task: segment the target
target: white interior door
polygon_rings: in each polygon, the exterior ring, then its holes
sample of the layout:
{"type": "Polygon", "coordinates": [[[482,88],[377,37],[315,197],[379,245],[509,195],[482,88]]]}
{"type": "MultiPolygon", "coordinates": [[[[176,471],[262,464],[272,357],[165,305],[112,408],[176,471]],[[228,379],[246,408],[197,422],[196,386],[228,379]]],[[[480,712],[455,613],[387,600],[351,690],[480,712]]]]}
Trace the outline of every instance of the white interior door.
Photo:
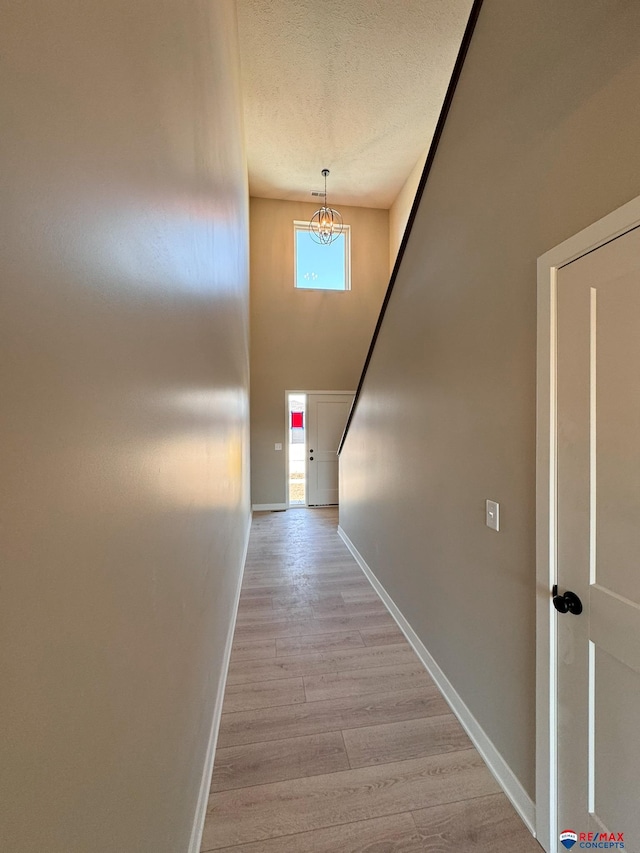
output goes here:
{"type": "Polygon", "coordinates": [[[330,505],[338,504],[339,498],[338,472],[339,468],[337,451],[346,423],[353,400],[353,393],[338,394],[308,394],[307,403],[308,476],[307,480],[308,488],[307,502],[309,506],[330,505]]]}
{"type": "MultiPolygon", "coordinates": [[[[557,747],[558,833],[568,830],[577,834],[576,852],[583,841],[612,844],[608,849],[640,850],[640,543],[640,229],[635,229],[558,270],[557,279],[557,575],[560,595],[570,589],[583,601],[582,615],[562,614],[557,615],[557,747]],[[580,838],[581,832],[608,835],[580,838]]],[[[560,850],[571,849],[573,839],[560,837],[560,850]]]]}

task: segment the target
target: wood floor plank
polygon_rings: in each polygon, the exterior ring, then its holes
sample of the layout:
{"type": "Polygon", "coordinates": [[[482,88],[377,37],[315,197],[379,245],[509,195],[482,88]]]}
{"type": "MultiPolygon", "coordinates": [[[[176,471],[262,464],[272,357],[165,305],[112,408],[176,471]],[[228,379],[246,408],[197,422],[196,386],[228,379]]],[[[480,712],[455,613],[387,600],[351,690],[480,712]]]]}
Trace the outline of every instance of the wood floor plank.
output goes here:
{"type": "Polygon", "coordinates": [[[344,615],[304,618],[284,618],[276,621],[264,620],[241,621],[237,625],[234,638],[243,641],[250,639],[265,639],[318,634],[352,630],[359,630],[369,627],[390,627],[394,624],[388,613],[380,613],[367,615],[344,615]]]}
{"type": "Polygon", "coordinates": [[[384,614],[387,616],[391,615],[379,599],[378,602],[371,601],[352,603],[344,603],[340,605],[329,606],[321,604],[312,606],[312,611],[315,618],[336,615],[344,615],[349,616],[362,615],[366,616],[384,614]]]}
{"type": "Polygon", "coordinates": [[[318,562],[297,562],[289,564],[273,561],[259,568],[246,565],[243,579],[255,581],[262,580],[268,581],[285,579],[295,582],[317,579],[334,579],[338,578],[364,580],[364,575],[352,559],[333,562],[324,554],[318,562]]]}
{"type": "Polygon", "coordinates": [[[246,571],[255,572],[265,572],[282,571],[289,574],[297,572],[319,572],[332,571],[339,567],[345,567],[350,571],[361,571],[350,554],[345,555],[331,550],[328,545],[329,537],[322,542],[318,547],[311,551],[307,543],[303,543],[303,548],[292,550],[290,545],[285,545],[284,549],[274,549],[255,558],[249,554],[245,565],[246,571]]]}
{"type": "Polygon", "coordinates": [[[304,580],[299,580],[291,581],[290,585],[293,591],[298,592],[313,593],[313,592],[326,594],[347,591],[361,591],[367,588],[368,582],[363,575],[346,578],[344,577],[322,577],[318,576],[304,580]]]}
{"type": "Polygon", "coordinates": [[[244,580],[241,590],[241,600],[245,600],[249,598],[263,598],[268,596],[272,596],[280,594],[289,590],[290,584],[285,581],[275,583],[267,584],[266,583],[261,586],[251,585],[245,585],[244,580]]]}
{"type": "Polygon", "coordinates": [[[262,589],[248,589],[243,586],[241,589],[241,595],[240,602],[246,604],[248,600],[254,598],[263,599],[272,594],[271,592],[266,592],[262,589]]]}
{"type": "Polygon", "coordinates": [[[245,574],[242,586],[242,595],[246,591],[251,591],[257,596],[262,596],[278,594],[287,589],[291,586],[291,581],[285,577],[265,579],[260,578],[256,579],[245,574]]]}
{"type": "Polygon", "coordinates": [[[277,579],[247,578],[243,581],[242,592],[246,591],[258,596],[262,595],[311,594],[336,594],[346,590],[356,591],[366,589],[367,582],[363,576],[359,578],[355,576],[346,578],[338,575],[331,577],[318,576],[302,578],[292,578],[288,576],[283,576],[277,579]]]}
{"type": "Polygon", "coordinates": [[[334,616],[315,616],[311,621],[307,627],[307,633],[325,633],[332,630],[345,630],[349,629],[358,630],[379,627],[377,628],[391,627],[394,623],[389,613],[385,611],[383,612],[365,615],[349,615],[338,614],[334,616]]]}
{"type": "Polygon", "coordinates": [[[456,717],[452,713],[442,716],[417,719],[342,731],[351,767],[354,768],[415,758],[471,748],[472,744],[456,717]]]}
{"type": "Polygon", "coordinates": [[[314,618],[315,614],[312,607],[298,606],[300,607],[285,608],[255,609],[239,612],[236,624],[243,626],[262,625],[273,621],[306,620],[314,618]]]}
{"type": "Polygon", "coordinates": [[[388,691],[409,689],[416,686],[431,687],[434,683],[415,656],[409,664],[373,667],[313,676],[305,676],[304,681],[306,695],[309,702],[388,691]]]}
{"type": "Polygon", "coordinates": [[[414,818],[423,838],[423,850],[427,853],[511,853],[542,853],[542,849],[532,836],[503,792],[496,794],[423,809],[414,812],[414,818]]]}
{"type": "Polygon", "coordinates": [[[359,582],[364,579],[359,570],[336,565],[335,569],[322,571],[308,570],[301,572],[288,571],[281,569],[275,569],[271,571],[245,571],[243,582],[250,588],[258,586],[267,586],[271,583],[279,584],[285,582],[299,585],[318,581],[323,582],[335,582],[350,581],[359,582]]]}
{"type": "Polygon", "coordinates": [[[305,626],[309,623],[305,620],[295,619],[284,619],[286,620],[271,621],[261,624],[251,624],[247,625],[242,623],[237,624],[234,636],[234,642],[244,643],[248,640],[265,640],[291,636],[302,636],[305,632],[305,626]]]}
{"type": "Polygon", "coordinates": [[[245,843],[418,809],[426,803],[437,805],[456,801],[463,797],[475,797],[497,792],[499,786],[474,749],[465,751],[271,784],[211,794],[206,812],[212,819],[205,828],[204,849],[213,849],[245,843]]]}
{"type": "Polygon", "coordinates": [[[223,707],[223,714],[269,708],[275,706],[296,704],[305,702],[305,694],[302,678],[287,678],[257,683],[228,685],[225,691],[223,707]]]}
{"type": "Polygon", "coordinates": [[[245,598],[241,596],[238,609],[238,615],[247,611],[273,611],[272,596],[268,595],[266,596],[258,596],[245,598]]]}
{"type": "Polygon", "coordinates": [[[394,622],[386,627],[380,627],[364,628],[360,630],[363,641],[367,646],[374,646],[388,644],[407,643],[406,638],[394,622]]]}
{"type": "Polygon", "coordinates": [[[365,647],[313,654],[285,656],[262,660],[239,661],[230,666],[226,684],[238,684],[282,678],[317,675],[361,668],[410,664],[415,664],[417,660],[415,654],[409,646],[396,646],[365,647]]]}
{"type": "Polygon", "coordinates": [[[341,606],[344,602],[342,595],[338,592],[331,592],[327,593],[305,594],[281,593],[272,597],[273,609],[279,609],[291,607],[310,606],[341,606]]]}
{"type": "Polygon", "coordinates": [[[335,772],[349,769],[349,763],[341,733],[337,731],[262,743],[217,749],[210,792],[228,790],[280,781],[335,772]]]}
{"type": "Polygon", "coordinates": [[[266,640],[249,640],[245,642],[233,642],[230,665],[239,660],[262,659],[273,657],[276,655],[276,643],[275,639],[270,639],[266,640]]]}
{"type": "Polygon", "coordinates": [[[347,590],[340,595],[345,603],[359,603],[373,601],[381,601],[381,599],[373,588],[367,583],[367,588],[362,588],[362,590],[347,590]]]}
{"type": "Polygon", "coordinates": [[[357,647],[365,647],[359,631],[342,632],[280,638],[275,638],[276,652],[277,656],[284,656],[306,654],[316,652],[326,652],[357,647]]]}
{"type": "MultiPolygon", "coordinates": [[[[221,849],[218,853],[422,853],[422,838],[415,826],[410,814],[405,813],[345,824],[277,838],[221,849]]],[[[204,853],[208,848],[202,847],[204,853]]],[[[207,829],[204,836],[208,836],[207,829]]]]}
{"type": "Polygon", "coordinates": [[[449,707],[436,687],[414,688],[408,690],[349,697],[340,699],[268,708],[255,711],[223,713],[218,738],[218,747],[280,739],[291,737],[422,717],[442,715],[449,712],[449,707]]]}
{"type": "Polygon", "coordinates": [[[338,569],[344,569],[349,572],[355,573],[362,572],[348,552],[346,556],[342,553],[332,552],[326,541],[313,553],[307,553],[307,544],[303,550],[292,552],[289,545],[285,546],[285,551],[280,553],[269,556],[263,555],[259,561],[249,557],[245,563],[246,571],[267,573],[278,571],[282,571],[288,574],[309,572],[314,573],[334,572],[338,569]]]}

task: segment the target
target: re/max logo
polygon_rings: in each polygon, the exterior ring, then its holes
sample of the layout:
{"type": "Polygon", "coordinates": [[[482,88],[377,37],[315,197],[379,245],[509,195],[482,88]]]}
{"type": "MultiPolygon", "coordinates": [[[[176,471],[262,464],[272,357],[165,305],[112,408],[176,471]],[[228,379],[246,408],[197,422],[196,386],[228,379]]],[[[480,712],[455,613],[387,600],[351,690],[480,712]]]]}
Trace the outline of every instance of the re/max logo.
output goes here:
{"type": "Polygon", "coordinates": [[[624,837],[624,833],[606,832],[585,832],[577,833],[571,829],[565,829],[560,834],[559,839],[561,843],[567,850],[571,850],[577,843],[580,849],[625,849],[624,837]]]}

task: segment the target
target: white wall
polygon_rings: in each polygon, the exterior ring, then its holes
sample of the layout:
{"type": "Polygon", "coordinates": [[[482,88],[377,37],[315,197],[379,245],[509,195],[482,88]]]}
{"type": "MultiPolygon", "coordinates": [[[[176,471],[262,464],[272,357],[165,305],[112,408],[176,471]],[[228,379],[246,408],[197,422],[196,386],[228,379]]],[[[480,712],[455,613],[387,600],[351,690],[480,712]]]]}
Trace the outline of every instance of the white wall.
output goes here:
{"type": "Polygon", "coordinates": [[[411,235],[342,458],[341,523],[529,795],[534,797],[535,717],[535,448],[536,258],[544,252],[640,193],[638,161],[640,68],[640,4],[612,0],[518,3],[507,0],[485,0],[466,62],[411,235]],[[484,500],[500,501],[502,529],[498,534],[484,526],[484,500]]]}
{"type": "Polygon", "coordinates": [[[234,2],[189,0],[112,0],[106,3],[38,0],[22,3],[2,2],[0,102],[2,111],[0,299],[0,540],[0,849],[9,853],[172,853],[188,850],[249,517],[247,433],[248,385],[248,206],[243,146],[234,2]]]}

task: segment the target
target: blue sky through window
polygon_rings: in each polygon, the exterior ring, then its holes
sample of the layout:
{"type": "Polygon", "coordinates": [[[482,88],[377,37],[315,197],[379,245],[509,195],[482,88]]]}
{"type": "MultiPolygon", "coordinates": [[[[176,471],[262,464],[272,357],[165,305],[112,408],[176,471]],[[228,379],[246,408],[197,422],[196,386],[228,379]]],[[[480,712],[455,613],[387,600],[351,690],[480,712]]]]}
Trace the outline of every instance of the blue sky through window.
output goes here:
{"type": "Polygon", "coordinates": [[[296,287],[301,288],[332,290],[345,290],[345,233],[341,234],[334,242],[328,245],[322,245],[315,243],[307,230],[297,227],[295,232],[296,242],[296,287]]]}

